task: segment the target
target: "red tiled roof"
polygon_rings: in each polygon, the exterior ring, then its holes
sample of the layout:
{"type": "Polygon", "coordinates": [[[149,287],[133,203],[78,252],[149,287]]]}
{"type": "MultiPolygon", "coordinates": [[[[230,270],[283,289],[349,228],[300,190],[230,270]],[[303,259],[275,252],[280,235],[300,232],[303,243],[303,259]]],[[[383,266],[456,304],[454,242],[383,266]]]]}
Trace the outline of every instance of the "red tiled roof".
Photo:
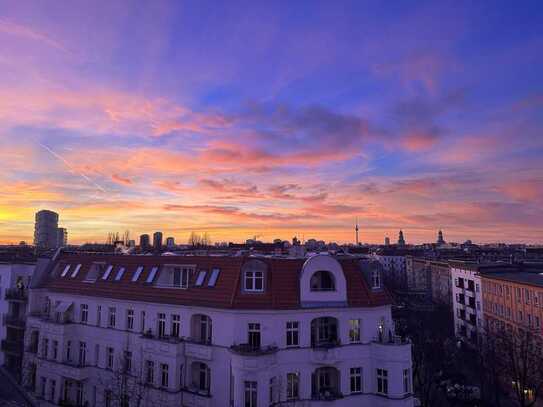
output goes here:
{"type": "MultiPolygon", "coordinates": [[[[194,305],[221,308],[250,309],[300,309],[299,278],[305,259],[265,258],[257,258],[268,264],[266,290],[262,293],[247,293],[242,291],[241,267],[250,257],[204,256],[151,256],[105,255],[63,253],[56,262],[56,273],[48,279],[45,285],[51,291],[132,301],[141,301],[182,305],[194,305]],[[198,273],[192,276],[188,289],[154,287],[145,281],[152,267],[167,264],[177,264],[196,265],[196,270],[208,270],[203,286],[193,286],[198,273]],[[114,266],[108,280],[99,279],[93,283],[83,282],[93,262],[102,262],[114,266]],[[215,286],[207,287],[212,268],[220,268],[220,274],[215,286]],[[145,266],[144,270],[137,282],[130,281],[138,266],[145,266]],[[120,281],[114,281],[119,266],[127,268],[120,281]],[[59,277],[66,264],[73,264],[66,277],[59,277]],[[82,265],[77,276],[71,279],[71,274],[77,264],[82,265]]],[[[342,266],[347,280],[347,295],[349,307],[369,307],[390,304],[391,300],[385,289],[375,293],[369,290],[355,259],[338,259],[342,266]]]]}

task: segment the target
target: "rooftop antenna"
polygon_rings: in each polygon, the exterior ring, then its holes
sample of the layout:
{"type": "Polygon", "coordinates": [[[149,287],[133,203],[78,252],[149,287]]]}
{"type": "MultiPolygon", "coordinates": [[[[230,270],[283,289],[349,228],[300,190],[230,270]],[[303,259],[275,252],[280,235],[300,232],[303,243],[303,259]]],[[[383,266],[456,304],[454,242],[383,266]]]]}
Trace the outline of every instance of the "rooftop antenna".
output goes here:
{"type": "Polygon", "coordinates": [[[356,237],[356,244],[358,247],[359,243],[359,232],[358,217],[356,217],[355,229],[356,237]]]}

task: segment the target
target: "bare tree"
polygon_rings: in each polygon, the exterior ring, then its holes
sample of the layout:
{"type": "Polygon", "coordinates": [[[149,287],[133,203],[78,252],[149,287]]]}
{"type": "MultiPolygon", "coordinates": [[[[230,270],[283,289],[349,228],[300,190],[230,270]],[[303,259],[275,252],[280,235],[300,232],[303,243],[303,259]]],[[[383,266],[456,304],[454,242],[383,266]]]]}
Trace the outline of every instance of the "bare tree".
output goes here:
{"type": "Polygon", "coordinates": [[[201,244],[202,240],[201,236],[197,233],[193,231],[192,231],[190,235],[189,234],[188,244],[193,248],[199,247],[201,244]]]}

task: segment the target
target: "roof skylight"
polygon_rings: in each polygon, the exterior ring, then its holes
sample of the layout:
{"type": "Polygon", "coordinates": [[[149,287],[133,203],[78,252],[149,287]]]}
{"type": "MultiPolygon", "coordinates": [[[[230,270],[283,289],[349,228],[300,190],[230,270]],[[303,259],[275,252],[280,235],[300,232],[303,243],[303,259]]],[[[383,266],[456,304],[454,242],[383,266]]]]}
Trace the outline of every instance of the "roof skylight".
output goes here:
{"type": "Polygon", "coordinates": [[[218,268],[214,268],[211,273],[211,275],[208,281],[208,286],[211,287],[215,286],[218,279],[220,273],[220,269],[218,268]]]}
{"type": "Polygon", "coordinates": [[[156,266],[152,268],[146,280],[146,283],[152,283],[155,277],[158,270],[158,267],[156,266]]]}
{"type": "Polygon", "coordinates": [[[206,271],[199,271],[195,284],[195,286],[202,286],[203,283],[207,273],[206,271]]]}
{"type": "Polygon", "coordinates": [[[144,267],[139,265],[134,274],[131,281],[134,282],[136,282],[139,278],[144,269],[144,267]]]}
{"type": "Polygon", "coordinates": [[[77,275],[82,265],[81,264],[77,264],[77,265],[71,275],[71,278],[75,278],[77,275]]]}
{"type": "Polygon", "coordinates": [[[120,281],[125,271],[125,267],[120,266],[115,277],[115,281],[120,281]]]}
{"type": "Polygon", "coordinates": [[[110,275],[113,268],[113,265],[109,265],[104,274],[102,277],[103,280],[107,280],[109,276],[110,275]]]}
{"type": "Polygon", "coordinates": [[[65,277],[67,274],[71,266],[69,263],[68,265],[66,265],[62,273],[61,272],[61,277],[65,277]]]}

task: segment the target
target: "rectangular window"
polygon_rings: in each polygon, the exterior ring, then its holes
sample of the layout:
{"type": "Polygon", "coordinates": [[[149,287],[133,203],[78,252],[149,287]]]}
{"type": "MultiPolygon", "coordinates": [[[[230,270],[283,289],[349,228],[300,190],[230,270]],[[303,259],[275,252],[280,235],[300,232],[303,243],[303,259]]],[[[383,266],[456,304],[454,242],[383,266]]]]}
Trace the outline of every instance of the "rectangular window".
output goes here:
{"type": "Polygon", "coordinates": [[[48,348],[49,342],[47,338],[44,338],[42,341],[42,357],[45,359],[49,358],[48,357],[48,348]]]}
{"type": "Polygon", "coordinates": [[[140,318],[140,331],[143,333],[145,330],[145,318],[146,316],[145,311],[141,311],[140,318]]]}
{"type": "Polygon", "coordinates": [[[115,328],[116,322],[116,308],[114,307],[109,307],[109,311],[108,326],[111,328],[115,328]]]}
{"type": "Polygon", "coordinates": [[[220,269],[216,268],[214,268],[211,273],[211,275],[208,281],[208,286],[211,287],[215,286],[220,273],[220,269]]]}
{"type": "Polygon", "coordinates": [[[102,277],[102,280],[107,280],[110,275],[113,268],[113,265],[109,265],[106,270],[102,277]]]}
{"type": "Polygon", "coordinates": [[[269,399],[270,405],[272,405],[279,402],[279,394],[278,381],[276,376],[274,376],[270,378],[269,385],[269,399]]]}
{"type": "Polygon", "coordinates": [[[172,318],[171,335],[173,337],[179,337],[180,335],[180,315],[177,315],[175,314],[170,317],[172,318]]]}
{"type": "Polygon", "coordinates": [[[88,304],[81,304],[80,307],[80,321],[82,324],[86,324],[88,321],[88,304]]]}
{"type": "Polygon", "coordinates": [[[69,339],[66,344],[66,360],[69,362],[71,362],[71,342],[69,339]]]}
{"type": "Polygon", "coordinates": [[[53,380],[53,378],[50,382],[50,400],[53,401],[55,400],[56,386],[56,380],[53,380]]]}
{"type": "Polygon", "coordinates": [[[107,407],[112,407],[112,391],[110,390],[105,390],[104,393],[104,406],[107,407]]]}
{"type": "Polygon", "coordinates": [[[85,366],[86,364],[86,342],[84,342],[80,341],[79,346],[79,365],[81,366],[85,366]]]}
{"type": "Polygon", "coordinates": [[[195,284],[195,286],[202,286],[206,276],[207,272],[205,271],[199,271],[195,284]]]}
{"type": "Polygon", "coordinates": [[[129,330],[133,330],[134,326],[134,310],[132,309],[128,309],[127,312],[126,329],[129,330]]]}
{"type": "Polygon", "coordinates": [[[388,393],[388,371],[385,369],[376,369],[377,375],[377,393],[385,395],[389,394],[388,393]]]}
{"type": "Polygon", "coordinates": [[[58,342],[57,340],[53,340],[52,343],[52,358],[53,360],[57,360],[58,358],[58,342]]]}
{"type": "Polygon", "coordinates": [[[132,352],[128,351],[125,351],[124,354],[124,371],[127,372],[131,372],[132,366],[132,352]]]}
{"type": "Polygon", "coordinates": [[[299,322],[297,321],[288,321],[286,324],[286,346],[299,346],[299,322]]]}
{"type": "Polygon", "coordinates": [[[358,319],[351,319],[349,322],[349,328],[350,326],[349,333],[349,338],[351,343],[361,342],[360,341],[360,320],[358,319]]]}
{"type": "Polygon", "coordinates": [[[244,280],[245,282],[245,291],[261,292],[263,291],[264,279],[264,273],[261,271],[246,271],[244,280]]]}
{"type": "Polygon", "coordinates": [[[106,365],[108,369],[113,369],[114,363],[114,349],[111,347],[107,347],[107,363],[106,365]]]}
{"type": "Polygon", "coordinates": [[[77,276],[80,269],[82,265],[81,264],[77,264],[77,265],[71,275],[71,278],[75,278],[77,276]]]}
{"type": "Polygon", "coordinates": [[[287,373],[287,401],[294,400],[295,400],[299,398],[299,373],[287,373]]]}
{"type": "Polygon", "coordinates": [[[405,394],[410,393],[411,393],[411,369],[403,369],[403,384],[404,392],[405,394]]]}
{"type": "Polygon", "coordinates": [[[158,322],[157,333],[159,338],[164,338],[166,335],[165,331],[166,323],[166,314],[162,313],[158,313],[158,322]]]}
{"type": "Polygon", "coordinates": [[[245,381],[244,384],[245,392],[244,397],[245,395],[245,400],[244,407],[257,407],[257,382],[253,381],[245,381]]]}
{"type": "Polygon", "coordinates": [[[101,305],[98,305],[97,308],[97,320],[96,324],[97,326],[101,326],[101,305]]]}
{"type": "Polygon", "coordinates": [[[256,349],[260,348],[261,341],[261,337],[260,324],[258,323],[249,323],[248,326],[248,343],[250,347],[256,349]]]}
{"type": "Polygon", "coordinates": [[[99,367],[100,355],[100,345],[98,344],[95,345],[94,358],[94,362],[95,366],[99,367]]]}
{"type": "Polygon", "coordinates": [[[41,377],[40,393],[43,398],[45,398],[46,390],[46,379],[45,377],[41,377]]]}
{"type": "Polygon", "coordinates": [[[539,316],[535,316],[534,319],[535,317],[535,324],[536,328],[539,328],[540,326],[540,320],[539,316]]]}
{"type": "Polygon", "coordinates": [[[131,281],[134,282],[138,281],[139,278],[144,269],[144,267],[142,266],[138,266],[133,276],[131,281]]]}
{"type": "Polygon", "coordinates": [[[356,368],[350,368],[350,392],[353,393],[358,393],[362,392],[362,368],[358,367],[354,367],[356,368]]]}
{"type": "Polygon", "coordinates": [[[159,268],[155,266],[154,268],[153,266],[146,280],[146,283],[152,283],[157,273],[158,269],[159,268]]]}
{"type": "Polygon", "coordinates": [[[191,269],[189,268],[183,267],[185,268],[175,267],[173,273],[173,287],[184,288],[184,289],[188,288],[189,279],[190,277],[190,273],[191,269]]]}
{"type": "Polygon", "coordinates": [[[164,387],[168,387],[168,368],[169,368],[168,364],[161,364],[161,386],[164,387]]]}
{"type": "Polygon", "coordinates": [[[123,276],[125,271],[125,267],[119,267],[119,268],[115,277],[115,281],[120,281],[122,277],[123,276]]]}
{"type": "Polygon", "coordinates": [[[146,383],[151,384],[155,383],[154,382],[154,362],[150,360],[147,360],[146,363],[146,376],[145,374],[146,379],[146,383]]]}

